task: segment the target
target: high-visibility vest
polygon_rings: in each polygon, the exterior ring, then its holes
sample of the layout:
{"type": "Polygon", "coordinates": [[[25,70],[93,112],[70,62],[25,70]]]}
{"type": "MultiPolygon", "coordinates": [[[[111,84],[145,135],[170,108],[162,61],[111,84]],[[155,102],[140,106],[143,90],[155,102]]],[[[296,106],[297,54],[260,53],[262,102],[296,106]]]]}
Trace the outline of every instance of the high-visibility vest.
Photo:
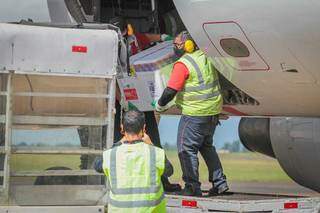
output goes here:
{"type": "Polygon", "coordinates": [[[183,115],[200,116],[207,116],[219,114],[221,112],[223,100],[222,96],[220,92],[220,88],[217,71],[216,70],[211,62],[207,57],[200,49],[192,53],[183,55],[177,62],[181,62],[188,68],[189,72],[189,76],[185,83],[183,90],[178,93],[176,99],[176,103],[179,108],[181,108],[183,115]]]}
{"type": "Polygon", "coordinates": [[[149,145],[142,142],[140,142],[133,144],[123,144],[103,152],[103,169],[110,187],[108,203],[108,212],[124,212],[128,213],[135,212],[166,212],[166,201],[164,195],[163,187],[161,181],[161,175],[163,174],[165,166],[165,155],[163,150],[152,145],[149,145]]]}

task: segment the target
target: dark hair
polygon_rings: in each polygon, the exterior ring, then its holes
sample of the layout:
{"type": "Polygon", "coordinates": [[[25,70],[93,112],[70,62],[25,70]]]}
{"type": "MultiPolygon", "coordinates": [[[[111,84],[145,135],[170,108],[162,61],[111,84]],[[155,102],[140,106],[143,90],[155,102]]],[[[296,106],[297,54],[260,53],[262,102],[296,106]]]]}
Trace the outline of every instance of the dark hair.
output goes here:
{"type": "Polygon", "coordinates": [[[122,33],[126,28],[127,26],[127,22],[126,19],[120,16],[116,16],[116,17],[111,18],[109,22],[111,24],[119,28],[122,33]]]}
{"type": "Polygon", "coordinates": [[[129,133],[130,134],[138,134],[143,128],[145,124],[145,117],[144,113],[138,110],[130,110],[127,112],[125,112],[124,116],[123,114],[122,124],[125,132],[129,133]]]}

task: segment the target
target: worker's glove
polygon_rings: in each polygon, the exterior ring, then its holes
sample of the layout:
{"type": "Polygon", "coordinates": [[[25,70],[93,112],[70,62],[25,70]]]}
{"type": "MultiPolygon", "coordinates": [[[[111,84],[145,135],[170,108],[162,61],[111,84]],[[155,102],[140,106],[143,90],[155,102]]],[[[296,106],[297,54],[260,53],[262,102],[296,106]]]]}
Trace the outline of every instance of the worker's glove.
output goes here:
{"type": "Polygon", "coordinates": [[[169,106],[168,105],[164,106],[160,106],[158,103],[158,100],[155,105],[155,110],[158,112],[163,112],[169,109],[169,106]]]}
{"type": "Polygon", "coordinates": [[[160,38],[161,36],[161,41],[168,41],[173,40],[173,37],[169,35],[165,34],[161,34],[160,38]]]}

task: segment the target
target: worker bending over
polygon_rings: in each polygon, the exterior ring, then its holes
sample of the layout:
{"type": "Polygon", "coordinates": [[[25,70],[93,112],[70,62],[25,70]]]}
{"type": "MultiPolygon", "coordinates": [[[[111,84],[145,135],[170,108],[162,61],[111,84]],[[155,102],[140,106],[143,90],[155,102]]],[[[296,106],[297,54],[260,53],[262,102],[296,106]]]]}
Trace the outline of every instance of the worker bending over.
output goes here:
{"type": "Polygon", "coordinates": [[[220,90],[217,72],[213,65],[203,52],[199,50],[190,35],[187,31],[183,31],[174,39],[174,50],[176,55],[180,58],[175,64],[167,86],[156,105],[156,110],[160,112],[164,111],[168,109],[167,105],[176,95],[176,104],[182,111],[182,115],[180,121],[178,130],[177,143],[179,158],[183,174],[183,179],[185,183],[185,187],[181,194],[192,196],[202,196],[201,185],[198,172],[199,162],[197,155],[199,151],[203,157],[209,170],[209,181],[213,184],[208,195],[214,195],[221,194],[227,191],[228,187],[218,155],[213,144],[213,136],[218,120],[219,113],[221,112],[223,99],[220,90]]]}
{"type": "Polygon", "coordinates": [[[165,166],[165,157],[164,150],[144,142],[143,140],[145,132],[145,120],[144,113],[137,110],[130,110],[124,114],[121,129],[125,137],[111,149],[104,151],[103,156],[103,160],[97,160],[95,163],[95,168],[97,172],[102,172],[106,175],[110,190],[108,202],[108,212],[166,212],[166,202],[163,187],[161,181],[161,176],[164,172],[165,166]]]}

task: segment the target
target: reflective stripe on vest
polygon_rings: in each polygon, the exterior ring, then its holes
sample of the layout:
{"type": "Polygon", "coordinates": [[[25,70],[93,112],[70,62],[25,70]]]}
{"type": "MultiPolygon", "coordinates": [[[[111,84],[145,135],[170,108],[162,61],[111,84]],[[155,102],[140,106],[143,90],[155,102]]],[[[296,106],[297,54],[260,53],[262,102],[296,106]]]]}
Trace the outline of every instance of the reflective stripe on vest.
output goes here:
{"type": "MultiPolygon", "coordinates": [[[[190,56],[189,55],[185,55],[184,58],[191,63],[194,68],[196,71],[199,83],[199,86],[192,86],[186,87],[181,91],[184,92],[195,92],[197,91],[210,89],[215,87],[219,85],[219,81],[218,79],[211,83],[207,84],[205,84],[203,79],[203,75],[198,65],[194,59],[190,56]]],[[[191,101],[198,100],[206,100],[206,99],[215,97],[221,95],[220,90],[219,90],[210,94],[198,95],[186,97],[179,97],[183,100],[187,100],[191,101]]]]}
{"type": "Polygon", "coordinates": [[[148,200],[130,201],[119,201],[112,199],[109,196],[108,200],[110,205],[120,208],[129,208],[148,207],[152,207],[157,205],[160,204],[165,197],[164,193],[163,192],[161,196],[159,199],[155,200],[148,200]]]}
{"type": "Polygon", "coordinates": [[[209,94],[196,95],[192,96],[186,96],[188,97],[183,96],[179,96],[179,100],[180,99],[184,101],[192,101],[207,100],[207,99],[215,97],[220,95],[221,94],[220,90],[218,90],[214,92],[209,94]]]}
{"type": "Polygon", "coordinates": [[[185,92],[193,92],[201,90],[205,90],[210,89],[219,85],[219,80],[215,80],[214,82],[208,84],[204,84],[204,83],[198,86],[194,86],[186,87],[181,91],[185,92]]]}
{"type": "Polygon", "coordinates": [[[192,64],[196,71],[198,78],[199,84],[201,84],[199,85],[204,84],[204,82],[203,78],[202,73],[198,65],[191,56],[187,55],[185,55],[184,58],[190,62],[192,64]]]}
{"type": "Polygon", "coordinates": [[[113,194],[117,195],[122,194],[122,195],[127,194],[137,194],[154,193],[158,193],[161,188],[161,186],[156,184],[156,166],[155,168],[156,162],[156,151],[154,147],[153,146],[149,146],[150,160],[149,165],[151,166],[150,171],[150,187],[145,187],[125,188],[117,188],[117,173],[116,169],[117,161],[116,156],[117,148],[119,147],[116,147],[111,150],[110,157],[110,177],[112,186],[110,190],[111,190],[113,194]]]}

